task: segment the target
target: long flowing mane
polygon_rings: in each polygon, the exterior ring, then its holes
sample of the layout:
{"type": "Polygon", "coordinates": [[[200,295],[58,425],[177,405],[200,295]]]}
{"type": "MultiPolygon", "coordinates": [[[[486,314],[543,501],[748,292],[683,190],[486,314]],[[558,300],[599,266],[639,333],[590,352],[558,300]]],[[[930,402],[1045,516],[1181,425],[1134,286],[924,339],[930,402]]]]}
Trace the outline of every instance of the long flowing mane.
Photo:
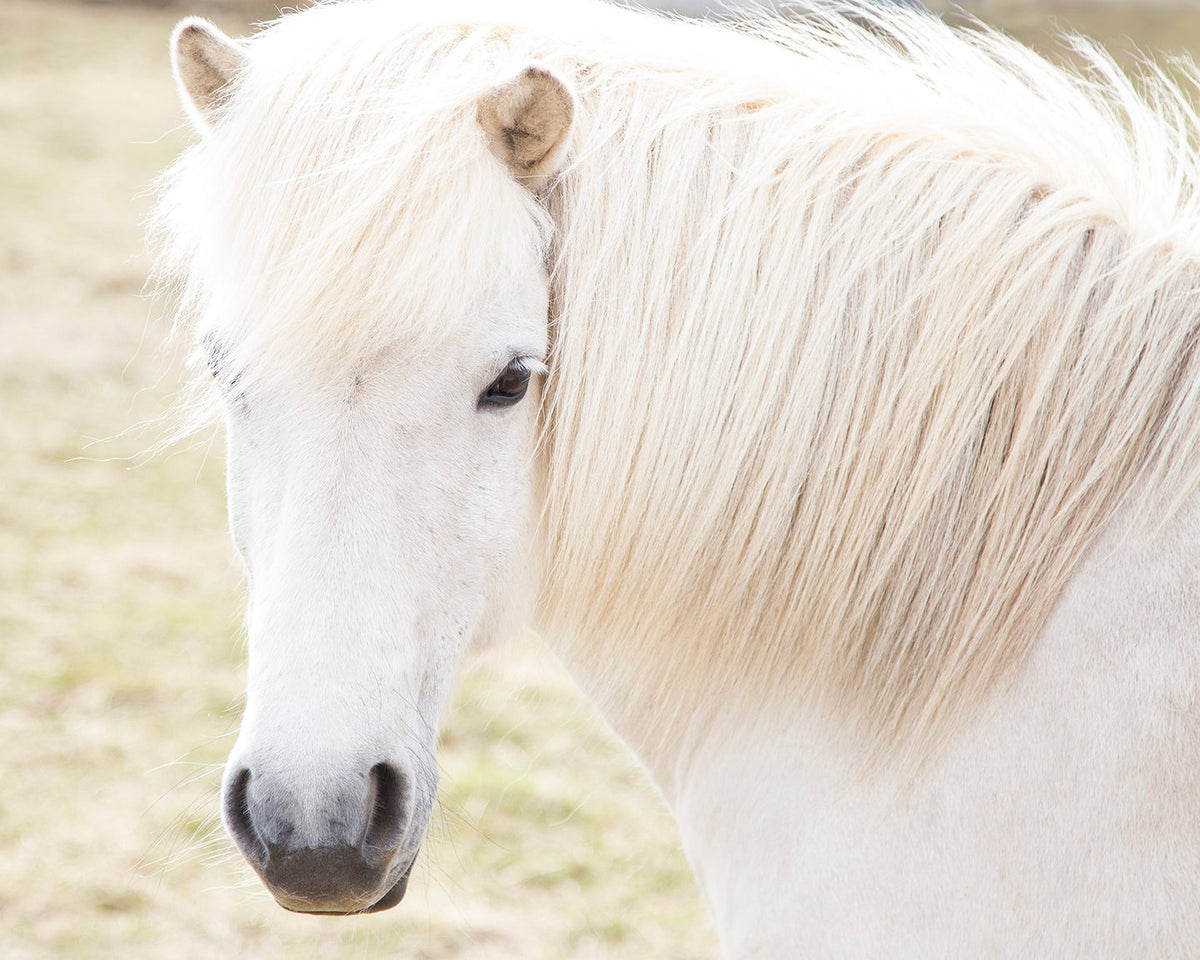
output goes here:
{"type": "Polygon", "coordinates": [[[786,60],[730,42],[724,59],[691,70],[590,66],[581,82],[580,158],[557,193],[556,340],[548,408],[551,603],[582,657],[638,698],[630,705],[669,742],[679,737],[670,709],[682,701],[722,710],[788,696],[822,701],[887,745],[928,741],[1018,665],[1078,561],[1131,490],[1193,485],[1200,446],[1200,398],[1194,353],[1200,317],[1196,157],[1188,139],[1200,126],[1170,85],[1151,83],[1152,109],[1097,49],[1079,46],[1093,72],[1068,75],[993,33],[956,34],[931,18],[888,10],[854,20],[816,13],[797,24],[769,24],[766,42],[788,50],[786,60]]]}
{"type": "MultiPolygon", "coordinates": [[[[318,310],[294,302],[278,315],[320,317],[317,327],[257,320],[256,354],[266,335],[351,364],[389,340],[447,326],[453,273],[474,262],[502,272],[504,261],[477,248],[529,228],[504,224],[513,199],[496,185],[470,106],[486,88],[536,58],[575,84],[580,104],[572,162],[550,192],[553,345],[544,404],[544,622],[630,719],[664,743],[681,735],[697,707],[717,712],[779,699],[817,703],[877,745],[921,748],[1012,676],[1078,562],[1119,507],[1183,499],[1200,478],[1200,381],[1195,353],[1200,317],[1200,160],[1193,140],[1200,124],[1179,85],[1150,72],[1136,88],[1097,47],[1076,43],[1077,71],[1058,68],[988,30],[955,31],[928,16],[892,7],[849,15],[818,11],[739,29],[672,22],[592,4],[460,4],[426,24],[391,3],[351,2],[320,6],[294,38],[287,18],[252,42],[263,49],[308,49],[286,65],[300,80],[263,86],[262,107],[232,118],[221,175],[265,164],[290,199],[257,219],[255,271],[291,269],[318,310]],[[252,142],[269,111],[308,100],[323,116],[252,142]],[[414,75],[442,93],[389,114],[381,90],[404,90],[414,75]],[[334,251],[346,274],[315,292],[307,276],[316,250],[334,251]],[[453,272],[412,239],[428,228],[448,238],[453,272]],[[286,212],[306,210],[305,246],[287,245],[286,212]],[[375,317],[349,332],[330,317],[375,317]]],[[[193,265],[204,242],[185,214],[202,164],[185,158],[164,208],[179,256],[193,265]]],[[[238,211],[253,210],[260,198],[239,194],[238,211]]]]}

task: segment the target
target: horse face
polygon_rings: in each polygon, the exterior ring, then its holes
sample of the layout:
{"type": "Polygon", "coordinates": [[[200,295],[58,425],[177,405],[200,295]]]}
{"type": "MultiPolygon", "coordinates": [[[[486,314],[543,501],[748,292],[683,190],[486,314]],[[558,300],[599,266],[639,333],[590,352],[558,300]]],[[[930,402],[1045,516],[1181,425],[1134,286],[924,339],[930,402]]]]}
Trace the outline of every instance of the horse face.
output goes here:
{"type": "MultiPolygon", "coordinates": [[[[547,346],[548,285],[538,244],[513,251],[510,243],[485,292],[462,296],[463,311],[446,337],[388,340],[337,373],[303,362],[247,385],[217,317],[199,336],[225,397],[228,447],[228,497],[232,533],[249,575],[247,702],[242,728],[223,785],[223,819],[240,848],[282,905],[297,911],[343,913],[383,909],[399,902],[431,814],[437,787],[435,744],[438,713],[464,648],[495,633],[508,612],[519,611],[528,564],[539,383],[547,346]]],[[[534,65],[479,98],[474,149],[518,217],[529,212],[529,190],[541,190],[557,170],[573,111],[572,96],[552,74],[534,65]]],[[[182,23],[173,40],[176,75],[198,130],[239,106],[231,79],[254,69],[251,55],[203,21],[182,23]]],[[[254,315],[254,305],[232,303],[232,314],[254,315]]],[[[270,179],[272,185],[312,181],[300,176],[270,179]]],[[[267,290],[268,300],[286,299],[286,290],[267,290]]],[[[259,287],[274,283],[269,263],[259,287]]],[[[480,273],[462,265],[464,283],[480,273]]],[[[364,289],[388,281],[371,275],[364,289]]]]}
{"type": "Polygon", "coordinates": [[[462,651],[472,641],[490,636],[509,611],[526,562],[541,359],[546,349],[546,282],[536,262],[503,304],[494,305],[471,324],[473,340],[453,343],[435,360],[389,350],[347,383],[292,382],[228,404],[228,502],[233,535],[249,574],[249,671],[246,711],[224,784],[224,819],[242,850],[283,905],[293,910],[345,912],[391,905],[399,899],[431,813],[437,786],[435,743],[438,711],[462,651]]]}

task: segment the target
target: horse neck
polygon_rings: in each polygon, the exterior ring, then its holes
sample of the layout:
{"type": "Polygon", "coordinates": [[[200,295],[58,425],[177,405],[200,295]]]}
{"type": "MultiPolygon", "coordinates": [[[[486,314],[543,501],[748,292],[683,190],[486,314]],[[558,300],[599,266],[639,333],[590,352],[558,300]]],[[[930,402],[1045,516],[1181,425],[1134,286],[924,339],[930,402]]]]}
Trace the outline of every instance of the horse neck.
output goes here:
{"type": "Polygon", "coordinates": [[[1012,684],[973,719],[917,781],[862,777],[826,722],[795,709],[789,721],[750,730],[719,718],[695,760],[671,787],[671,799],[728,957],[877,956],[881,942],[893,957],[946,956],[1112,958],[1194,956],[1200,937],[1192,905],[1200,872],[1200,821],[1194,800],[1200,788],[1200,740],[1194,719],[1200,707],[1200,648],[1193,640],[1200,609],[1200,498],[1194,498],[1171,523],[1149,530],[1127,510],[1118,515],[1079,568],[1012,684]]]}

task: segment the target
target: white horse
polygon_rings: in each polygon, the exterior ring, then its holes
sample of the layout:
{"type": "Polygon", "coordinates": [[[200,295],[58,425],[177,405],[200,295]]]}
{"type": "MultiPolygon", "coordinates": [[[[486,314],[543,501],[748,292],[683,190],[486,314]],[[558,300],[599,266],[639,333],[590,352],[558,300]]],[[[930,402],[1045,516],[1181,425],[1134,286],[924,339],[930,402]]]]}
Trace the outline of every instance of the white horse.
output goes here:
{"type": "Polygon", "coordinates": [[[175,73],[200,139],[169,174],[159,214],[169,269],[184,278],[182,321],[200,343],[225,406],[231,528],[249,574],[249,684],[245,718],[224,779],[224,820],[238,844],[282,906],[311,913],[379,910],[399,902],[435,801],[437,715],[465,650],[527,622],[547,636],[670,802],[729,958],[1200,958],[1200,160],[1193,139],[1200,126],[1178,87],[1152,71],[1137,90],[1097,48],[1078,42],[1081,73],[1057,69],[1005,38],[892,8],[738,28],[681,23],[580,0],[349,0],[290,15],[244,42],[190,19],[173,35],[175,73]]]}

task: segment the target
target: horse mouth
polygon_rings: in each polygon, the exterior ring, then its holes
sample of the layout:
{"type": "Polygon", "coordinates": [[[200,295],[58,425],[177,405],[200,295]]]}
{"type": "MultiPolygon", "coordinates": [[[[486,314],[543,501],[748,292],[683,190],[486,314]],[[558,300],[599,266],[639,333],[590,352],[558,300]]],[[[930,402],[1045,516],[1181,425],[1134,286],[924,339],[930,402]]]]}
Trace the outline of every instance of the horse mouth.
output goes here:
{"type": "Polygon", "coordinates": [[[392,888],[379,900],[365,909],[361,913],[374,913],[389,909],[400,903],[404,899],[412,867],[411,863],[392,888]]]}
{"type": "Polygon", "coordinates": [[[380,912],[394,907],[403,900],[415,860],[415,855],[397,880],[383,896],[366,906],[349,909],[321,909],[315,905],[310,907],[301,901],[293,900],[288,903],[276,896],[278,904],[290,912],[323,916],[356,916],[380,912]]]}

